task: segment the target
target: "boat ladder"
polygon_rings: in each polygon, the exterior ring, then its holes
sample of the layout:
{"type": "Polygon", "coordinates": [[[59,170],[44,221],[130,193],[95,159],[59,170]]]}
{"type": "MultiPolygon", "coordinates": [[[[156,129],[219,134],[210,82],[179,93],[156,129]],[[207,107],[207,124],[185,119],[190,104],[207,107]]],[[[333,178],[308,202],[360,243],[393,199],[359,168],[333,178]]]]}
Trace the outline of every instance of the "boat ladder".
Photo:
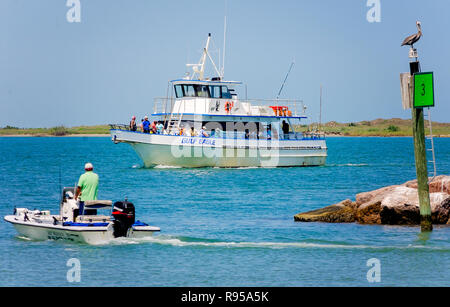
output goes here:
{"type": "Polygon", "coordinates": [[[175,130],[180,128],[181,121],[183,116],[180,112],[181,102],[178,107],[177,113],[172,112],[169,119],[168,124],[167,130],[169,134],[173,131],[171,130],[175,130]]]}
{"type": "Polygon", "coordinates": [[[435,178],[437,174],[436,166],[435,149],[433,135],[432,126],[431,113],[430,108],[426,108],[425,110],[424,108],[424,116],[427,121],[428,121],[429,134],[430,135],[426,136],[426,141],[429,140],[428,144],[426,143],[426,148],[427,152],[431,153],[431,156],[429,161],[428,159],[428,163],[432,165],[432,169],[431,173],[429,170],[428,178],[430,178],[428,183],[432,182],[435,178]]]}

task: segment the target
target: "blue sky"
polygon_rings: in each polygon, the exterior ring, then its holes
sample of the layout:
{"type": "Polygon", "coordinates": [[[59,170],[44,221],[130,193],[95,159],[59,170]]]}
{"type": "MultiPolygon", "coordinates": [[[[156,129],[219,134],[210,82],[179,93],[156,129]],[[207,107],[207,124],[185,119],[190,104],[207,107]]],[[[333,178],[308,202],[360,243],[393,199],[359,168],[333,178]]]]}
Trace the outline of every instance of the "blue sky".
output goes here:
{"type": "Polygon", "coordinates": [[[88,125],[112,123],[126,123],[132,115],[143,116],[151,113],[154,97],[166,96],[167,81],[184,76],[186,62],[197,62],[208,33],[213,35],[213,51],[222,48],[225,7],[227,12],[227,40],[225,74],[226,79],[243,81],[248,85],[248,98],[272,98],[276,96],[292,60],[296,62],[281,97],[303,99],[312,120],[318,120],[320,83],[324,86],[323,121],[351,122],[393,117],[410,118],[410,111],[401,109],[399,74],[408,71],[408,48],[399,46],[405,37],[416,32],[415,21],[421,20],[424,34],[418,45],[423,70],[435,72],[436,106],[432,115],[434,120],[448,122],[450,111],[450,66],[448,56],[450,52],[450,2],[446,0],[423,1],[413,0],[381,0],[381,23],[369,23],[366,18],[367,11],[366,0],[282,0],[278,1],[250,0],[207,1],[203,0],[182,1],[116,0],[81,0],[81,23],[69,23],[66,19],[66,0],[0,0],[0,126],[39,127],[88,125]]]}

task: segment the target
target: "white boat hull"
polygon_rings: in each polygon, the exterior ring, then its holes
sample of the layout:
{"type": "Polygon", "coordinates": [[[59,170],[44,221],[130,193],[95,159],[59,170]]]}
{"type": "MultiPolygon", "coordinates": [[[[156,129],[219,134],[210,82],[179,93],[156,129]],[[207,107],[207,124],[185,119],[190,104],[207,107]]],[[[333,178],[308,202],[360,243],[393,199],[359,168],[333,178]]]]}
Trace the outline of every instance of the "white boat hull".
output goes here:
{"type": "MultiPolygon", "coordinates": [[[[96,245],[109,243],[114,238],[113,233],[112,222],[107,226],[96,227],[94,226],[87,227],[79,226],[69,226],[55,225],[26,221],[22,221],[15,215],[11,215],[9,216],[5,216],[5,221],[11,223],[19,234],[21,236],[34,240],[61,240],[71,242],[91,244],[96,245]]],[[[138,238],[151,236],[155,231],[159,231],[158,227],[149,226],[146,230],[135,232],[129,232],[128,237],[138,238]]]]}
{"type": "Polygon", "coordinates": [[[327,151],[325,140],[275,140],[271,141],[263,140],[231,140],[215,138],[188,137],[182,136],[149,134],[120,130],[111,130],[112,140],[116,143],[129,143],[137,153],[146,167],[161,165],[181,167],[269,167],[316,166],[324,165],[326,161],[327,151]]]}

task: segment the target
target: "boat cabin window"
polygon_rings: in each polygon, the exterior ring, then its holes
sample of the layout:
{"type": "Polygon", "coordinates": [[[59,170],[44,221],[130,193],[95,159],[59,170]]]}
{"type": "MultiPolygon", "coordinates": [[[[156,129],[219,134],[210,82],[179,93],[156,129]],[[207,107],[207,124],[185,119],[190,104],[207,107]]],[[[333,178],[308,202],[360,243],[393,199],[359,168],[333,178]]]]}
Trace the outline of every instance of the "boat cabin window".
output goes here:
{"type": "Polygon", "coordinates": [[[229,90],[227,86],[213,85],[209,86],[207,85],[195,84],[191,85],[187,84],[182,85],[178,84],[174,86],[176,98],[189,97],[194,97],[215,98],[232,99],[232,95],[236,95],[231,89],[229,90]]]}
{"type": "Polygon", "coordinates": [[[211,96],[211,98],[221,98],[221,87],[219,86],[210,86],[211,96]]]}
{"type": "Polygon", "coordinates": [[[175,85],[175,90],[176,98],[182,98],[183,96],[183,92],[182,85],[175,85]]]}
{"type": "Polygon", "coordinates": [[[210,97],[208,87],[207,85],[194,85],[196,92],[196,96],[199,97],[204,97],[208,98],[210,97]]]}
{"type": "Polygon", "coordinates": [[[226,86],[221,86],[222,90],[222,98],[227,99],[232,99],[232,97],[228,90],[228,87],[226,86]]]}
{"type": "Polygon", "coordinates": [[[193,97],[197,96],[195,94],[194,86],[192,85],[183,85],[184,95],[184,97],[193,97]]]}
{"type": "Polygon", "coordinates": [[[227,86],[210,86],[211,96],[213,98],[218,98],[231,99],[232,97],[232,93],[231,95],[230,91],[227,86]]]}

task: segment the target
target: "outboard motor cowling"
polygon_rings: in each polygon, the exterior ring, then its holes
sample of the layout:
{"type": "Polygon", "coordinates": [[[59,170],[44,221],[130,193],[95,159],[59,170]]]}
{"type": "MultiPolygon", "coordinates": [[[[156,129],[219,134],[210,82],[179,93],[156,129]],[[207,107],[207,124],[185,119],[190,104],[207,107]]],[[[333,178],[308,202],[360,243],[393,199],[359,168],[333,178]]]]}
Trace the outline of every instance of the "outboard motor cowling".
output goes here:
{"type": "Polygon", "coordinates": [[[125,200],[126,201],[119,201],[114,203],[113,211],[112,213],[114,220],[113,228],[114,232],[114,237],[123,237],[127,235],[128,230],[135,222],[135,208],[132,203],[125,200]]]}

